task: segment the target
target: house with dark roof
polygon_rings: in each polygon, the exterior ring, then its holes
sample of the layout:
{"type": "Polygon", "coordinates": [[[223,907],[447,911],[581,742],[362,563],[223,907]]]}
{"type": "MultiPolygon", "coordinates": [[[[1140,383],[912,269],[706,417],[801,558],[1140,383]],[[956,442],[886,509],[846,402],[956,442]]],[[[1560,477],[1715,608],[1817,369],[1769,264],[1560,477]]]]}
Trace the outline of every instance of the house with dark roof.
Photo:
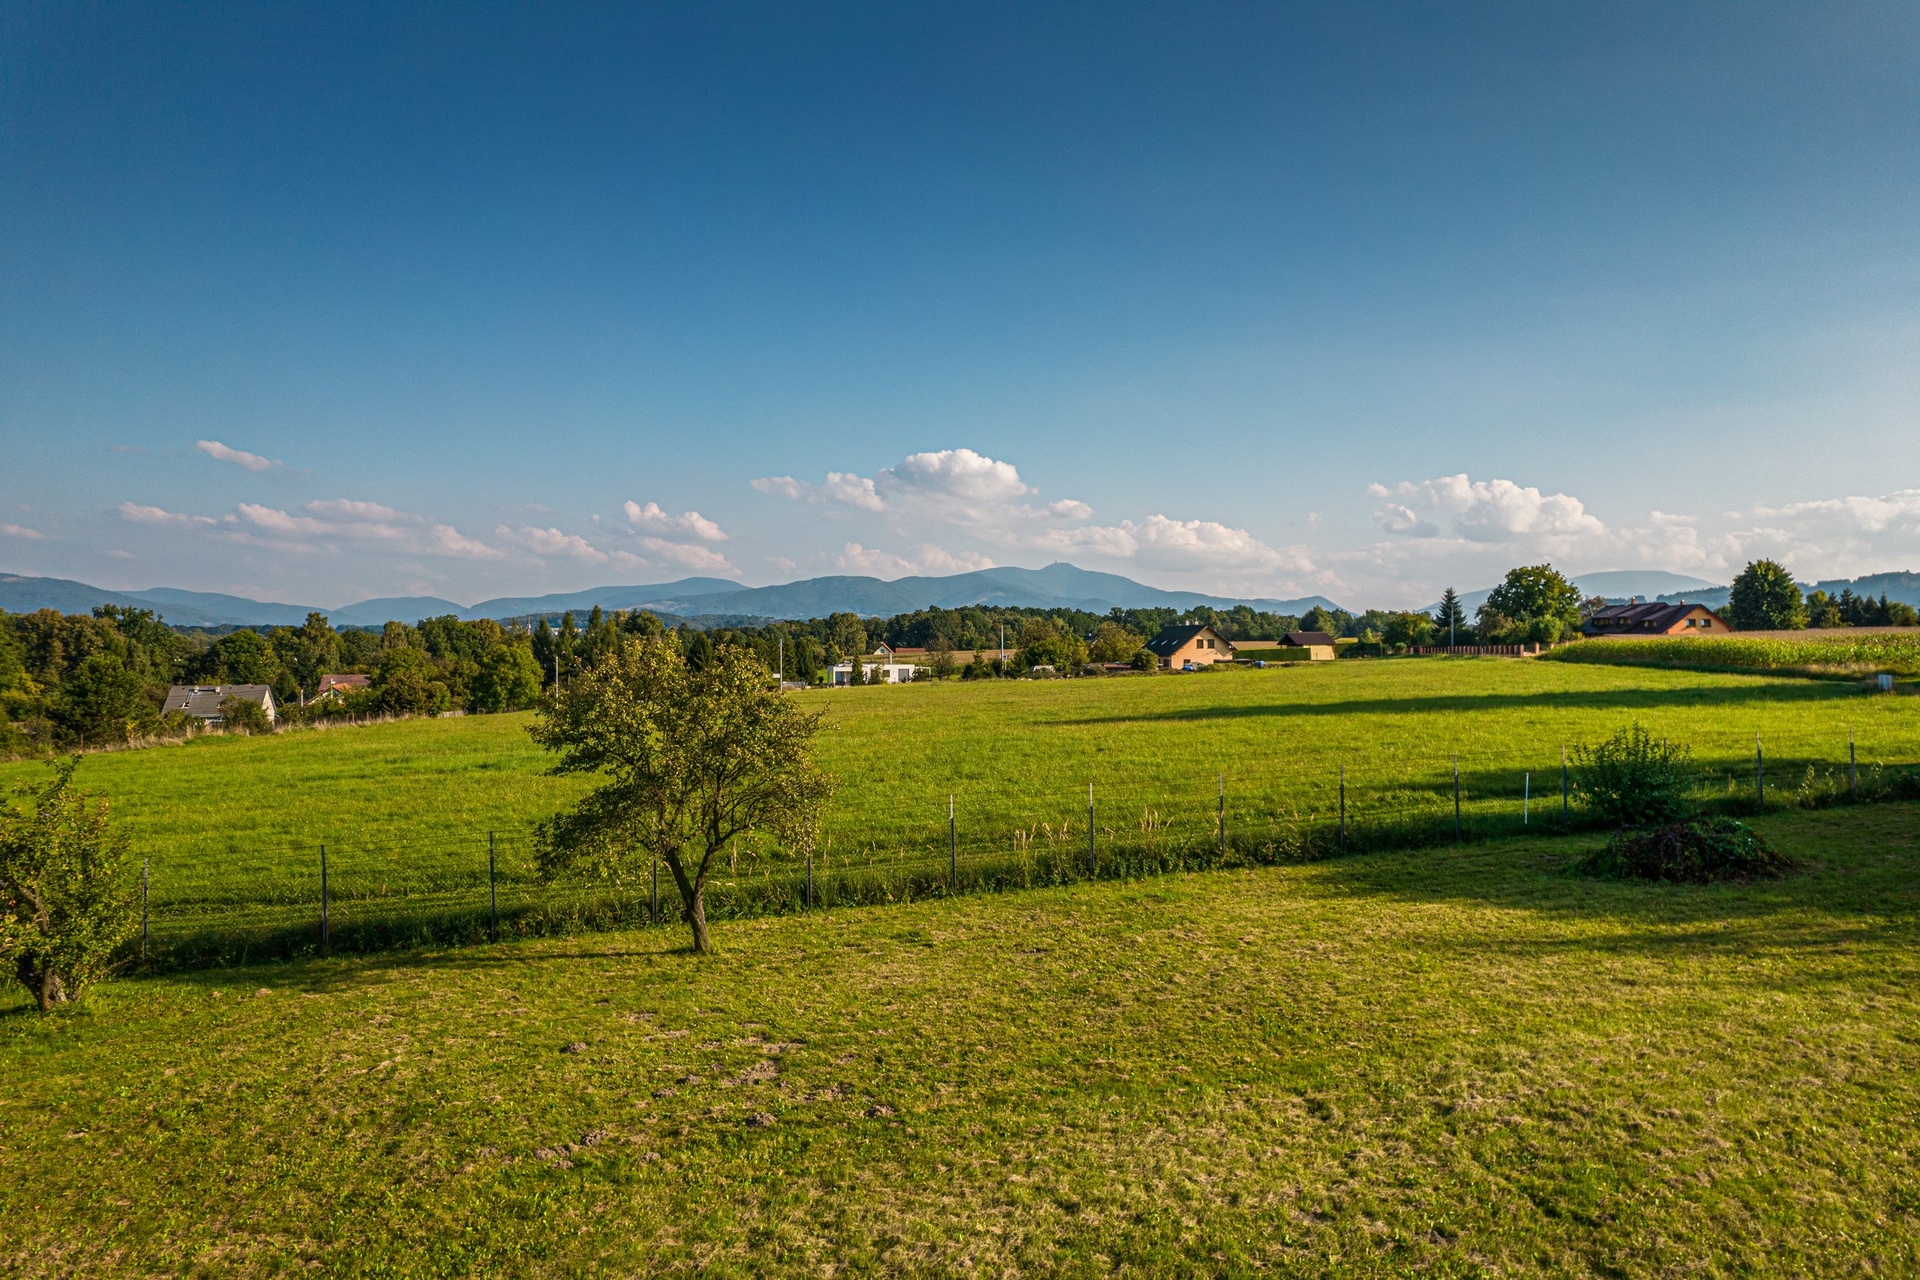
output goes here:
{"type": "Polygon", "coordinates": [[[1310,631],[1297,630],[1286,633],[1279,643],[1286,647],[1307,649],[1309,661],[1332,660],[1337,656],[1337,643],[1335,637],[1323,631],[1310,631]]]}
{"type": "Polygon", "coordinates": [[[261,706],[270,725],[276,720],[276,708],[270,686],[259,684],[237,684],[206,686],[172,686],[163,704],[162,713],[180,712],[205,722],[211,727],[219,727],[225,723],[224,703],[230,698],[254,702],[261,706]]]}
{"type": "Polygon", "coordinates": [[[1729,634],[1734,630],[1714,611],[1700,604],[1629,601],[1625,604],[1606,606],[1589,616],[1582,626],[1583,633],[1590,637],[1625,636],[1676,636],[1729,634]]]}
{"type": "Polygon", "coordinates": [[[1235,652],[1233,645],[1210,626],[1203,624],[1174,624],[1164,629],[1144,646],[1159,658],[1162,667],[1176,671],[1196,669],[1222,661],[1232,661],[1235,652]]]}

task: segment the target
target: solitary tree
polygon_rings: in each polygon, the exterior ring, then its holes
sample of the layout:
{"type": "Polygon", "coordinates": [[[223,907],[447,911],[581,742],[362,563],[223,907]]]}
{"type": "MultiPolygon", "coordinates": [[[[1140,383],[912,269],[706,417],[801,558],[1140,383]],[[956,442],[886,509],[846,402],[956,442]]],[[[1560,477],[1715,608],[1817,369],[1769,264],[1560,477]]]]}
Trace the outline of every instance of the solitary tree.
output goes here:
{"type": "Polygon", "coordinates": [[[1733,625],[1740,630],[1779,630],[1804,628],[1807,624],[1806,604],[1790,573],[1776,562],[1763,559],[1748,564],[1732,582],[1728,610],[1733,625]]]}
{"type": "Polygon", "coordinates": [[[109,829],[105,801],[96,801],[72,787],[77,757],[58,763],[54,782],[36,794],[30,787],[17,790],[33,802],[28,812],[0,804],[0,959],[12,961],[16,978],[31,992],[42,1012],[80,997],[88,986],[108,971],[115,950],[131,936],[136,926],[133,870],[124,835],[109,829]]]}
{"type": "Polygon", "coordinates": [[[791,849],[809,848],[833,782],[812,763],[811,750],[821,716],[803,712],[793,699],[774,690],[770,671],[749,649],[722,645],[706,668],[692,671],[672,637],[628,638],[545,705],[530,731],[536,742],[560,756],[552,773],[597,775],[603,782],[572,809],[542,822],[537,839],[542,870],[549,876],[581,864],[613,879],[638,869],[636,859],[651,854],[665,863],[678,890],[697,953],[711,951],[703,898],[710,870],[735,838],[750,830],[767,829],[791,849]]]}
{"type": "Polygon", "coordinates": [[[1435,623],[1436,632],[1446,635],[1448,646],[1456,644],[1459,640],[1470,636],[1469,626],[1464,608],[1455,589],[1449,585],[1442,596],[1435,623]]]}
{"type": "Polygon", "coordinates": [[[1480,633],[1501,643],[1557,640],[1565,631],[1578,626],[1583,599],[1578,589],[1548,563],[1511,569],[1492,591],[1478,613],[1480,633]]]}

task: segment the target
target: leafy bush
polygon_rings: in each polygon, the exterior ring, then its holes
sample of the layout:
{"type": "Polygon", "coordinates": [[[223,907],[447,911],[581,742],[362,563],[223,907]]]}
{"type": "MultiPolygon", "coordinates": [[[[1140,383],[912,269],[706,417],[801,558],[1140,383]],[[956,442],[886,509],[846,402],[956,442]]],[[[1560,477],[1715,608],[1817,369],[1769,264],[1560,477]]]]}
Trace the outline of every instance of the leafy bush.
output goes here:
{"type": "Polygon", "coordinates": [[[58,764],[54,782],[36,795],[28,813],[0,805],[0,959],[12,962],[17,979],[31,992],[42,1011],[74,999],[109,970],[114,952],[136,929],[134,874],[124,835],[108,829],[107,805],[71,788],[77,757],[58,764]]]}
{"type": "Polygon", "coordinates": [[[1598,744],[1575,747],[1574,787],[1601,819],[1617,827],[1653,826],[1679,821],[1690,809],[1685,795],[1691,782],[1690,753],[1686,747],[1653,738],[1638,722],[1598,744]]]}
{"type": "Polygon", "coordinates": [[[221,700],[220,707],[223,727],[230,732],[240,732],[248,734],[262,734],[271,732],[272,727],[262,704],[248,698],[230,696],[221,700]]]}
{"type": "Polygon", "coordinates": [[[1770,848],[1762,836],[1742,823],[1725,817],[1693,818],[1643,831],[1622,831],[1615,834],[1605,849],[1592,855],[1582,866],[1588,873],[1607,876],[1686,883],[1781,877],[1798,869],[1793,860],[1770,848]]]}

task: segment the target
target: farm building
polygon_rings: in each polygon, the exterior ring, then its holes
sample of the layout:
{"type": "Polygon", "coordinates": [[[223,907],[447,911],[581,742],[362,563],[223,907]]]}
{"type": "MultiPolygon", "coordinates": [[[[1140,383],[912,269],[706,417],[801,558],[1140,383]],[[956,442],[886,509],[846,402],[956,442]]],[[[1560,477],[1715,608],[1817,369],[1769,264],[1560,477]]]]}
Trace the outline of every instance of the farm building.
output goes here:
{"type": "Polygon", "coordinates": [[[1705,605],[1681,603],[1630,603],[1605,607],[1592,614],[1583,625],[1582,631],[1590,637],[1633,635],[1683,636],[1707,633],[1726,634],[1734,629],[1705,605]]]}
{"type": "Polygon", "coordinates": [[[222,705],[229,698],[249,700],[262,706],[269,724],[276,720],[276,709],[270,686],[255,684],[206,686],[172,686],[163,704],[162,713],[180,712],[214,726],[223,725],[225,717],[222,705]]]}
{"type": "MultiPolygon", "coordinates": [[[[904,683],[912,681],[915,669],[912,663],[878,663],[862,661],[862,675],[865,683],[904,683]]],[[[830,668],[831,682],[835,687],[850,684],[853,663],[844,662],[830,668]]]]}
{"type": "Polygon", "coordinates": [[[928,651],[925,647],[893,646],[883,641],[875,647],[875,655],[891,660],[910,660],[928,657],[928,651]]]}
{"type": "Polygon", "coordinates": [[[1285,647],[1305,649],[1309,660],[1333,660],[1337,655],[1336,639],[1328,633],[1320,631],[1295,631],[1287,632],[1279,643],[1285,647]]]}
{"type": "Polygon", "coordinates": [[[1145,646],[1159,658],[1162,666],[1174,670],[1192,669],[1211,665],[1216,662],[1233,660],[1234,646],[1211,627],[1204,624],[1174,624],[1166,627],[1145,646]]]}

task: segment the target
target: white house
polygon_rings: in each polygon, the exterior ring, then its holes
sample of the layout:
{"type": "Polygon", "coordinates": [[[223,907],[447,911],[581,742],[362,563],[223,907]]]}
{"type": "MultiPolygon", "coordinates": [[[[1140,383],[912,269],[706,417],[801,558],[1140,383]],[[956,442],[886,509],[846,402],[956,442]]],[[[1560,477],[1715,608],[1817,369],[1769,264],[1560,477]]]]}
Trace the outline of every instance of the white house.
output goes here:
{"type": "MultiPolygon", "coordinates": [[[[867,684],[882,683],[890,684],[910,682],[914,677],[914,666],[909,663],[897,663],[862,661],[862,677],[867,684]]],[[[844,662],[831,667],[832,685],[843,686],[850,683],[853,663],[844,662]]]]}
{"type": "Polygon", "coordinates": [[[276,707],[269,685],[248,685],[172,686],[163,704],[163,713],[178,711],[216,726],[224,723],[223,702],[230,697],[259,703],[270,725],[276,721],[276,707]]]}

